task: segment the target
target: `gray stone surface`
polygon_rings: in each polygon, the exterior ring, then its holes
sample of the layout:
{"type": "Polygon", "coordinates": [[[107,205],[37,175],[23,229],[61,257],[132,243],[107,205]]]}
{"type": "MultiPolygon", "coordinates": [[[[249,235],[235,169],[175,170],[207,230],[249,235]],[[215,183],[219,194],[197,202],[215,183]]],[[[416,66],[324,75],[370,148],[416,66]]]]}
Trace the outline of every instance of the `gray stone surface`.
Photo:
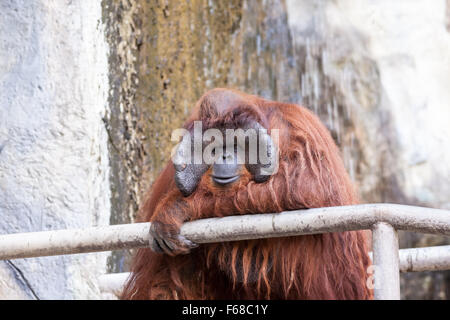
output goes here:
{"type": "MultiPolygon", "coordinates": [[[[108,170],[107,136],[102,119],[107,109],[108,80],[107,49],[102,28],[100,3],[95,1],[82,1],[8,0],[0,2],[0,218],[0,233],[9,233],[72,228],[109,224],[110,211],[108,170]]],[[[95,278],[106,270],[106,253],[100,254],[65,256],[18,260],[13,260],[16,270],[8,262],[0,262],[0,298],[23,297],[34,298],[29,287],[42,299],[96,298],[100,297],[95,278]],[[21,271],[27,282],[17,275],[17,269],[21,271]]]]}

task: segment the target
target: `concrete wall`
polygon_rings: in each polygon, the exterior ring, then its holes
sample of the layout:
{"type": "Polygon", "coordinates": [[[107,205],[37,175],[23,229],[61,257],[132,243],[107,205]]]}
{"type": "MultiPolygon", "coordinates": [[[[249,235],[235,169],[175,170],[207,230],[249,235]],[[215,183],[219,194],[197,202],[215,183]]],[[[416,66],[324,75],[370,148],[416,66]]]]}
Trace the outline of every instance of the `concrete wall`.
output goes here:
{"type": "MultiPolygon", "coordinates": [[[[109,83],[108,78],[108,51],[103,30],[101,3],[97,1],[23,0],[0,1],[0,218],[0,233],[9,233],[84,227],[109,224],[110,198],[107,135],[102,119],[106,114],[109,83]]],[[[19,297],[49,299],[93,298],[100,297],[95,278],[106,271],[106,253],[100,254],[67,256],[14,260],[10,262],[0,262],[0,298],[10,298],[19,297]]]]}

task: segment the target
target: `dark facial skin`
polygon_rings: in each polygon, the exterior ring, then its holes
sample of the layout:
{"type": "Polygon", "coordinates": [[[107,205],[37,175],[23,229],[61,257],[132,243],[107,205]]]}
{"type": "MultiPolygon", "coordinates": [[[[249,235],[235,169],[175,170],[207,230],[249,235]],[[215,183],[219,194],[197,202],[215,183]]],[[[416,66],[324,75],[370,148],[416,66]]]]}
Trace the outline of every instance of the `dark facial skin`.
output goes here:
{"type": "MultiPolygon", "coordinates": [[[[237,161],[238,155],[248,157],[250,156],[246,153],[248,149],[244,148],[244,153],[237,152],[243,146],[234,145],[230,150],[223,146],[223,151],[220,156],[212,165],[204,163],[198,164],[189,163],[190,160],[183,161],[185,155],[191,153],[194,143],[193,137],[191,137],[191,143],[189,143],[188,138],[184,138],[180,144],[177,153],[177,164],[174,163],[175,171],[175,182],[178,188],[185,197],[191,195],[195,190],[202,177],[208,170],[211,166],[212,172],[211,177],[213,182],[218,186],[226,187],[239,180],[244,165],[256,183],[261,183],[267,181],[270,175],[261,170],[270,167],[272,163],[266,164],[257,163],[251,164],[246,161],[249,159],[239,159],[242,161],[237,161]]],[[[264,148],[270,154],[274,152],[274,146],[270,136],[266,134],[258,139],[259,147],[264,148]]],[[[251,125],[239,129],[254,129],[258,130],[264,128],[258,123],[252,121],[251,125]]]]}

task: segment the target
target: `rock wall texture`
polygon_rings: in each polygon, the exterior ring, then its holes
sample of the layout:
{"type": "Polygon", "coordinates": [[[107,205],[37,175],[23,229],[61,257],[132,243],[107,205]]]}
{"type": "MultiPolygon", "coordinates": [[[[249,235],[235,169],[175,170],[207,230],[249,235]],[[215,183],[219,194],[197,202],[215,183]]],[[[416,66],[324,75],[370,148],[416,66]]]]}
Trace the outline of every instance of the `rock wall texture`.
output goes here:
{"type": "MultiPolygon", "coordinates": [[[[115,224],[129,223],[133,221],[141,201],[141,185],[143,170],[143,143],[147,138],[138,125],[139,109],[136,103],[136,93],[139,80],[137,73],[137,52],[140,41],[141,24],[140,7],[138,3],[125,0],[102,1],[103,13],[103,20],[106,30],[106,39],[109,46],[109,74],[110,92],[108,100],[109,108],[104,121],[108,134],[108,146],[110,161],[111,212],[110,223],[115,224]]],[[[108,270],[116,272],[126,269],[126,263],[130,258],[130,251],[113,251],[108,260],[108,270]]]]}
{"type": "MultiPolygon", "coordinates": [[[[108,72],[107,47],[101,22],[102,10],[99,2],[86,0],[78,1],[17,0],[0,2],[0,218],[0,233],[9,233],[85,227],[109,224],[110,211],[109,162],[107,147],[107,135],[103,121],[107,107],[108,87],[108,72]]],[[[0,262],[0,298],[74,299],[99,297],[96,279],[98,275],[105,272],[107,252],[102,254],[65,256],[15,260],[8,262],[0,262]]]]}

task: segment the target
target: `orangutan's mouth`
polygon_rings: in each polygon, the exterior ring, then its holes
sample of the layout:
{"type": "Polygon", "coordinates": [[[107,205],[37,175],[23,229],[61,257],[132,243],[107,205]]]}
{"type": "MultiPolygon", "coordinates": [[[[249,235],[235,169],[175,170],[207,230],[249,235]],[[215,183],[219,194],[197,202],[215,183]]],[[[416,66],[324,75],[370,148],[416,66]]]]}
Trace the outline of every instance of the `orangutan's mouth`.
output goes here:
{"type": "Polygon", "coordinates": [[[237,176],[226,177],[212,176],[212,180],[216,183],[223,186],[224,185],[226,185],[236,181],[239,179],[239,175],[235,175],[237,176]]]}

